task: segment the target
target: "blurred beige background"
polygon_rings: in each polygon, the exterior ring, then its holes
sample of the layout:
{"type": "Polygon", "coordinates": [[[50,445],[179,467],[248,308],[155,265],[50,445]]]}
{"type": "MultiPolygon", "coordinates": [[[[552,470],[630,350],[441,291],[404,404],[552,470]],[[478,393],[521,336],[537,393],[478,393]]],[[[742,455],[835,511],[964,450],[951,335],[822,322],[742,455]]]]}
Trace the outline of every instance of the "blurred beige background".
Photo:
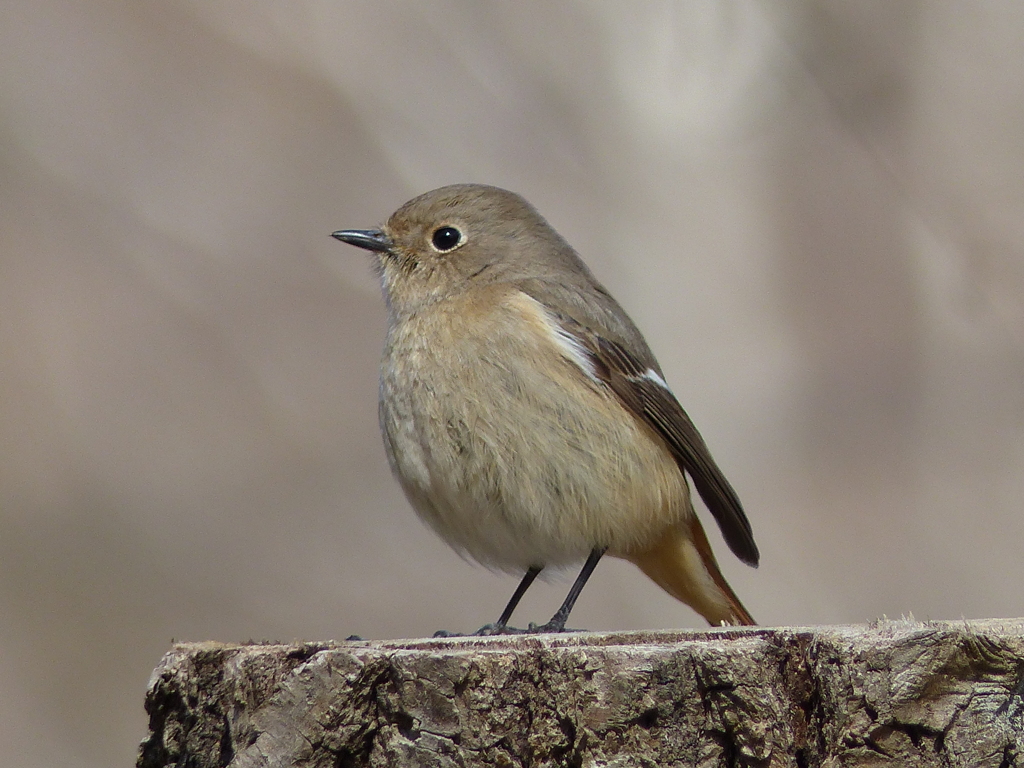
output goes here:
{"type": "MultiPolygon", "coordinates": [[[[148,675],[172,641],[421,636],[439,628],[470,630],[496,617],[516,582],[461,561],[417,521],[389,476],[376,428],[375,386],[385,313],[365,255],[328,237],[335,228],[375,226],[408,197],[446,183],[480,180],[525,194],[576,247],[644,329],[674,388],[744,500],[764,557],[759,571],[744,568],[717,542],[725,573],[763,624],[850,623],[911,613],[919,619],[1024,615],[1024,492],[1024,5],[1014,2],[706,1],[643,4],[200,0],[6,0],[0,7],[0,748],[6,767],[129,765],[146,726],[142,705],[148,675]]],[[[606,560],[581,597],[572,624],[598,629],[702,626],[699,619],[625,564],[606,560]]],[[[565,579],[534,587],[516,621],[546,620],[568,589],[565,579]]]]}

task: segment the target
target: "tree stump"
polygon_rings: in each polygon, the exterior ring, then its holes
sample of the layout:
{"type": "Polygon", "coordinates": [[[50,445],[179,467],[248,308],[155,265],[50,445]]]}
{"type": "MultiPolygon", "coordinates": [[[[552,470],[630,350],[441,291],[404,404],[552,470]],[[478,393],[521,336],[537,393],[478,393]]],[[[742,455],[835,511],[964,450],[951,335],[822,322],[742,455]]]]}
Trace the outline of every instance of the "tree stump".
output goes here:
{"type": "Polygon", "coordinates": [[[1024,619],[921,623],[901,620],[858,626],[566,634],[371,642],[241,645],[187,643],[174,646],[154,672],[146,701],[151,733],[142,744],[137,766],[243,767],[268,766],[460,766],[761,766],[989,766],[999,768],[1024,764],[1024,619]]]}

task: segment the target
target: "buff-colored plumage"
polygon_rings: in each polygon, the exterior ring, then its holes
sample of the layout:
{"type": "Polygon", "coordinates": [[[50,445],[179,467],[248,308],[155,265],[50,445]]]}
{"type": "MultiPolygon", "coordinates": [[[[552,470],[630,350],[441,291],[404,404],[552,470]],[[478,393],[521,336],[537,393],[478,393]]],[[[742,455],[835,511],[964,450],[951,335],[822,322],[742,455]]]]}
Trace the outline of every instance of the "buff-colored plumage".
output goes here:
{"type": "Polygon", "coordinates": [[[575,364],[561,354],[535,300],[509,286],[495,285],[431,307],[389,333],[381,385],[381,416],[386,445],[400,481],[418,511],[448,541],[484,564],[521,572],[533,564],[560,566],[582,561],[598,541],[618,556],[648,546],[667,526],[682,522],[688,514],[687,485],[667,449],[638,421],[625,413],[613,394],[587,379],[575,364]]]}
{"type": "MultiPolygon", "coordinates": [[[[642,396],[652,392],[673,408],[678,408],[664,384],[659,366],[635,326],[564,241],[517,195],[490,187],[461,185],[433,191],[402,206],[379,232],[336,232],[339,238],[377,251],[390,320],[381,371],[380,419],[389,461],[409,500],[423,519],[453,547],[488,566],[516,572],[580,562],[598,548],[633,562],[671,594],[695,608],[712,623],[754,623],[722,577],[693,508],[678,449],[666,438],[656,402],[650,415],[641,411],[642,396]],[[621,352],[637,370],[620,370],[600,356],[604,346],[621,352]],[[454,247],[440,251],[431,241],[445,227],[463,238],[454,247]]],[[[740,551],[757,561],[747,522],[736,501],[736,510],[723,512],[719,522],[738,531],[740,551]]],[[[706,449],[697,434],[695,449],[702,459],[706,449]]]]}

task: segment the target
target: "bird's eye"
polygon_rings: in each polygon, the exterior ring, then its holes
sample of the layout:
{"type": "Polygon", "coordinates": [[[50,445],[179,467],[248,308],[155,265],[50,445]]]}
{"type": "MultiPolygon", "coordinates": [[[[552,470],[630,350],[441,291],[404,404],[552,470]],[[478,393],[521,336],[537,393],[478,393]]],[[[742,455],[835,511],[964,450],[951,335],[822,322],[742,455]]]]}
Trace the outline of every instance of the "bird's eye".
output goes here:
{"type": "Polygon", "coordinates": [[[463,238],[462,233],[454,227],[450,226],[443,226],[434,231],[431,238],[431,243],[436,250],[442,253],[452,250],[463,242],[463,238]]]}

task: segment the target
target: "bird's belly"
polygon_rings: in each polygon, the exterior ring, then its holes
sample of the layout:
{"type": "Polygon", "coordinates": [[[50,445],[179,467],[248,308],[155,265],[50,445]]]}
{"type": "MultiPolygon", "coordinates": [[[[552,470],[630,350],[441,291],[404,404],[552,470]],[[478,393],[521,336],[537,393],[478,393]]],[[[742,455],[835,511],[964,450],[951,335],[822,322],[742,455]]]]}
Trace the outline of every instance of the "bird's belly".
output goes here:
{"type": "Polygon", "coordinates": [[[612,555],[643,549],[667,528],[691,514],[686,481],[662,441],[623,408],[610,391],[584,378],[571,363],[553,351],[550,360],[536,359],[546,348],[506,349],[510,342],[498,333],[495,343],[439,355],[436,350],[407,348],[385,360],[381,383],[380,421],[391,466],[418,514],[456,549],[489,566],[509,570],[570,564],[583,558],[595,547],[608,547],[612,555]]]}

